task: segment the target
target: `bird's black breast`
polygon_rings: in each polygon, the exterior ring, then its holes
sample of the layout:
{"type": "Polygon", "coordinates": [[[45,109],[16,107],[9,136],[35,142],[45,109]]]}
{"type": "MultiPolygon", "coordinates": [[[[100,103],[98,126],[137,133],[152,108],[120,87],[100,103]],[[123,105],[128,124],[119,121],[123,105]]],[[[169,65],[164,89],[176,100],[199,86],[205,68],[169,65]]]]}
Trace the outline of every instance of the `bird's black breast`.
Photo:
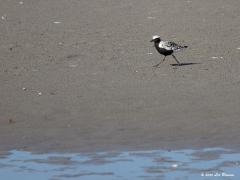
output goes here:
{"type": "Polygon", "coordinates": [[[158,46],[157,50],[159,53],[165,56],[171,55],[173,52],[173,50],[167,50],[163,48],[159,48],[158,46]]]}
{"type": "Polygon", "coordinates": [[[173,52],[173,50],[168,50],[163,48],[159,48],[158,44],[155,44],[155,47],[159,53],[165,56],[171,55],[173,52]]]}

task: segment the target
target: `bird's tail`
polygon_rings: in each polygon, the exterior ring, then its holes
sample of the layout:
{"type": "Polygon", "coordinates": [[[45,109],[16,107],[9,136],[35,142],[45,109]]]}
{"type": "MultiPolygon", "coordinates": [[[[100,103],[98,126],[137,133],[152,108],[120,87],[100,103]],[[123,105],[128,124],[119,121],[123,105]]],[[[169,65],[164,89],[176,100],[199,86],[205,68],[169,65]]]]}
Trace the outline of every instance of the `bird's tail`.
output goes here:
{"type": "Polygon", "coordinates": [[[176,49],[174,49],[175,52],[179,51],[183,49],[187,48],[189,47],[184,45],[184,46],[179,45],[176,49]]]}

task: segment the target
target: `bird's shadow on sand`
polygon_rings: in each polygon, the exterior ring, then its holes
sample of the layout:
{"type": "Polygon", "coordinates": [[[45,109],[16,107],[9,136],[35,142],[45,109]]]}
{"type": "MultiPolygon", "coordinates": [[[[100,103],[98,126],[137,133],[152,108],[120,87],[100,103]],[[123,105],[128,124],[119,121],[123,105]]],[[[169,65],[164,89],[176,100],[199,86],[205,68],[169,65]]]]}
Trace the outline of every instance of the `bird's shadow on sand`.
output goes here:
{"type": "Polygon", "coordinates": [[[202,64],[200,63],[181,63],[179,64],[171,64],[171,66],[186,66],[191,65],[202,64]]]}

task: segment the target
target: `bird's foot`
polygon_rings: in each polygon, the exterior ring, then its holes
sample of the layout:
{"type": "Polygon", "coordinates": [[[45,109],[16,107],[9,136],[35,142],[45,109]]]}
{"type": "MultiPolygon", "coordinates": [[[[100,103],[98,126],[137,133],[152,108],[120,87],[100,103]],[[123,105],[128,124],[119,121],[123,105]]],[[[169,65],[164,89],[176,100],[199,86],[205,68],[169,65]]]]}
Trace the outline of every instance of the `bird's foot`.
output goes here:
{"type": "Polygon", "coordinates": [[[152,67],[158,68],[159,66],[159,64],[157,64],[152,67]]]}

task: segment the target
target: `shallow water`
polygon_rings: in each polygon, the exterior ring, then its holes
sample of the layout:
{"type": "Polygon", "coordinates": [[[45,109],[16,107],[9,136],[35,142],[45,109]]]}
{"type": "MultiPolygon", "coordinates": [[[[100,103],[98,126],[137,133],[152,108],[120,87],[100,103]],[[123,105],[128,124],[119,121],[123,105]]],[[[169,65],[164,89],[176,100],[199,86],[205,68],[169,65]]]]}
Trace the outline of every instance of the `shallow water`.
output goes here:
{"type": "Polygon", "coordinates": [[[142,151],[119,152],[115,151],[109,152],[85,153],[60,153],[36,154],[24,151],[18,151],[14,150],[7,153],[0,153],[0,175],[1,179],[12,180],[18,179],[31,180],[44,180],[48,179],[53,180],[74,179],[89,180],[95,179],[102,180],[144,179],[148,180],[163,179],[240,179],[240,153],[231,150],[219,148],[210,148],[212,149],[194,150],[189,150],[167,151],[162,150],[142,151]]]}

